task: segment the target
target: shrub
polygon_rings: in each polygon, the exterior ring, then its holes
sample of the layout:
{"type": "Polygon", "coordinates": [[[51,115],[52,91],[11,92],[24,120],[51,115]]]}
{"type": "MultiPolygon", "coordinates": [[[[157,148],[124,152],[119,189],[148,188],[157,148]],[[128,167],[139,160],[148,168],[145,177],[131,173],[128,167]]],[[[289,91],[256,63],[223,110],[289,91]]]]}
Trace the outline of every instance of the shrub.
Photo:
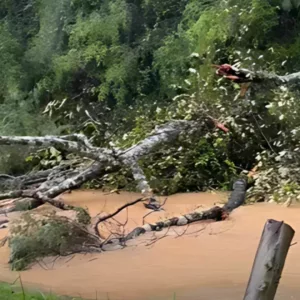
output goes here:
{"type": "MultiPolygon", "coordinates": [[[[93,246],[97,249],[99,249],[99,240],[94,236],[88,233],[86,226],[83,225],[76,221],[71,220],[65,217],[56,216],[55,213],[51,213],[46,216],[37,215],[30,213],[24,213],[20,219],[14,221],[11,227],[9,240],[9,244],[11,251],[10,260],[11,268],[14,270],[24,270],[32,263],[43,257],[60,255],[61,256],[65,256],[74,253],[89,249],[86,245],[93,246]]],[[[83,220],[87,223],[86,219],[83,220]]]]}

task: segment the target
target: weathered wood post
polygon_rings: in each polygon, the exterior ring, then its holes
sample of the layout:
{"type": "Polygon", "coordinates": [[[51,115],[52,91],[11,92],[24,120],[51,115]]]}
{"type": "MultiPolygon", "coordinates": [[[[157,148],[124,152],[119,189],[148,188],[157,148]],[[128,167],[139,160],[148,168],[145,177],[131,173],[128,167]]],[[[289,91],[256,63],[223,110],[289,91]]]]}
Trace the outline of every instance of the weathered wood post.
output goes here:
{"type": "Polygon", "coordinates": [[[266,222],[255,258],[250,277],[244,298],[244,300],[273,300],[275,296],[288,251],[295,232],[292,227],[282,222],[270,219],[266,222]]]}

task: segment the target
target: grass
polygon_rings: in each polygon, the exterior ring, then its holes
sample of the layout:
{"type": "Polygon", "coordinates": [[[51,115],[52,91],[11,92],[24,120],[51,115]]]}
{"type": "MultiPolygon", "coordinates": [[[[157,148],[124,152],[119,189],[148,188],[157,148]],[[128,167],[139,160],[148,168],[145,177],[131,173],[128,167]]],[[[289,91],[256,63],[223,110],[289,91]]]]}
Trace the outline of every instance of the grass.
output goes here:
{"type": "Polygon", "coordinates": [[[40,292],[28,292],[23,289],[22,281],[20,286],[11,285],[4,283],[0,283],[0,299],[3,300],[80,300],[80,298],[64,297],[57,296],[50,294],[44,294],[40,292]]]}
{"type": "MultiPolygon", "coordinates": [[[[45,294],[41,292],[31,292],[24,289],[21,278],[19,278],[20,284],[21,285],[9,284],[0,282],[0,300],[85,300],[82,298],[78,298],[63,296],[59,296],[51,294],[45,294]]],[[[174,293],[172,297],[172,300],[177,300],[176,293],[174,293]]],[[[110,299],[108,295],[107,294],[107,299],[109,300],[110,299]]]]}

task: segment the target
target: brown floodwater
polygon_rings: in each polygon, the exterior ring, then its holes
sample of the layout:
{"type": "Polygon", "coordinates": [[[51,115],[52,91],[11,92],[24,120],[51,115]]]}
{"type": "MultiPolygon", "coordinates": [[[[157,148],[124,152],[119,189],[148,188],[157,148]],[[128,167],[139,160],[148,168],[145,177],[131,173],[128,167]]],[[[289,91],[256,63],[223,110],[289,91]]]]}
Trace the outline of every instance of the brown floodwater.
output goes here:
{"type": "MultiPolygon", "coordinates": [[[[275,204],[259,203],[258,204],[240,207],[233,212],[228,220],[218,223],[210,222],[194,224],[188,227],[173,228],[166,232],[145,235],[129,243],[125,249],[95,254],[82,254],[59,259],[48,258],[26,271],[20,273],[23,283],[28,287],[61,294],[85,297],[91,299],[120,299],[129,300],[148,299],[165,300],[169,299],[196,300],[239,300],[243,297],[263,227],[267,219],[283,220],[294,228],[296,232],[293,242],[300,242],[300,205],[296,205],[286,208],[275,204]]],[[[145,219],[149,222],[189,212],[201,206],[205,209],[225,200],[226,194],[198,193],[170,195],[165,205],[165,211],[153,213],[145,219]]],[[[138,193],[126,193],[106,195],[97,191],[78,191],[62,196],[66,202],[88,208],[92,216],[102,211],[111,212],[120,206],[139,197],[138,193]]],[[[300,243],[290,248],[278,290],[276,299],[300,299],[300,243]]],[[[126,231],[142,224],[143,216],[149,211],[140,203],[119,214],[117,220],[122,223],[128,219],[126,231]]],[[[11,272],[8,265],[9,250],[6,246],[0,249],[0,281],[13,282],[20,274],[11,272]]],[[[101,227],[102,235],[108,234],[108,228],[101,227]]],[[[0,231],[0,238],[6,234],[6,228],[0,231]]]]}

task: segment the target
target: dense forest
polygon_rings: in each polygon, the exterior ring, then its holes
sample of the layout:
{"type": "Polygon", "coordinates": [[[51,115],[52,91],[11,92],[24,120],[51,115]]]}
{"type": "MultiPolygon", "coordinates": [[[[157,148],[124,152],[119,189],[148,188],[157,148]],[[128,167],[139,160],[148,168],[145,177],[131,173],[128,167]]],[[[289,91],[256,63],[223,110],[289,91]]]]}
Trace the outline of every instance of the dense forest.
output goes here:
{"type": "MultiPolygon", "coordinates": [[[[202,190],[209,188],[229,189],[233,179],[245,170],[258,166],[260,171],[255,183],[256,192],[268,192],[275,201],[285,196],[292,197],[300,188],[299,166],[300,132],[300,117],[299,90],[297,85],[271,85],[250,83],[244,96],[240,85],[216,75],[214,65],[229,64],[255,71],[262,71],[283,75],[300,71],[300,1],[294,0],[55,0],[3,0],[0,4],[0,136],[27,136],[64,135],[72,133],[83,133],[96,147],[108,147],[127,148],[143,139],[157,126],[172,120],[194,120],[207,129],[190,134],[183,134],[171,145],[161,146],[156,152],[139,161],[150,183],[158,192],[165,193],[202,190]],[[208,118],[212,118],[225,125],[230,131],[214,130],[204,121],[208,118]]],[[[53,148],[41,149],[36,153],[29,148],[1,146],[0,172],[14,176],[22,174],[32,169],[45,169],[53,166],[68,158],[68,154],[53,148]]],[[[88,186],[110,186],[117,188],[131,189],[133,180],[125,167],[98,180],[90,182],[88,186]]]]}

